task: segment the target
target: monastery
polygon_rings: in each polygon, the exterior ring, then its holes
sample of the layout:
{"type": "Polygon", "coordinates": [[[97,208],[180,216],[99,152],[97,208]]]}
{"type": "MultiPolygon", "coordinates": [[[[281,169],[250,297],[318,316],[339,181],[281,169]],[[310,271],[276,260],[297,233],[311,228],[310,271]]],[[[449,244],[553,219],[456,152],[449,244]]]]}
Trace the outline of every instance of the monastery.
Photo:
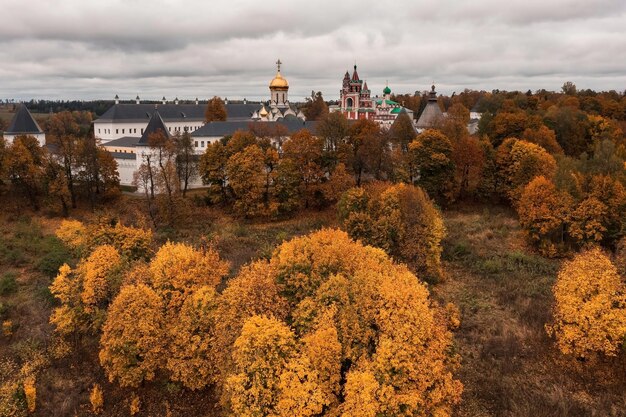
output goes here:
{"type": "MultiPolygon", "coordinates": [[[[305,128],[315,133],[316,121],[307,121],[304,114],[289,99],[289,83],[281,72],[282,62],[278,59],[276,76],[269,83],[270,97],[266,102],[231,101],[225,100],[227,119],[223,121],[205,122],[205,106],[196,99],[194,104],[181,104],[177,98],[169,103],[164,96],[159,105],[142,103],[138,95],[133,103],[121,103],[119,97],[115,96],[115,104],[93,123],[95,136],[117,161],[121,185],[132,185],[134,172],[141,166],[149,150],[148,137],[153,133],[161,131],[169,137],[184,133],[190,133],[196,155],[202,154],[210,144],[234,133],[238,130],[247,130],[259,123],[269,131],[281,131],[288,136],[305,128]]],[[[400,114],[405,113],[413,120],[416,133],[431,126],[444,115],[437,104],[437,95],[433,85],[427,105],[416,122],[412,111],[391,99],[391,89],[387,85],[380,96],[372,97],[366,82],[360,79],[356,65],[351,76],[347,71],[344,77],[338,105],[331,106],[329,110],[343,113],[350,120],[366,119],[375,121],[385,128],[390,128],[400,114]]],[[[45,146],[45,134],[23,104],[17,111],[4,137],[10,144],[17,135],[30,135],[35,137],[41,146],[45,146]]]]}

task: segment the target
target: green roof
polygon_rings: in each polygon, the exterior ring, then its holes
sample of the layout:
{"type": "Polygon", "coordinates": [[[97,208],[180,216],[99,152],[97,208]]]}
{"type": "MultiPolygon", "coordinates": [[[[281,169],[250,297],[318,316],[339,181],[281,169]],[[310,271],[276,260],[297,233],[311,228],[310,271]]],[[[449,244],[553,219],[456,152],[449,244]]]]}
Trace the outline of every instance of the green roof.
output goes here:
{"type": "MultiPolygon", "coordinates": [[[[389,105],[397,105],[400,104],[396,102],[391,100],[385,100],[385,103],[389,105]]],[[[378,105],[382,104],[383,100],[376,100],[376,104],[378,105]]]]}
{"type": "Polygon", "coordinates": [[[383,91],[384,94],[389,94],[391,93],[391,89],[387,86],[386,86],[383,91]]]}

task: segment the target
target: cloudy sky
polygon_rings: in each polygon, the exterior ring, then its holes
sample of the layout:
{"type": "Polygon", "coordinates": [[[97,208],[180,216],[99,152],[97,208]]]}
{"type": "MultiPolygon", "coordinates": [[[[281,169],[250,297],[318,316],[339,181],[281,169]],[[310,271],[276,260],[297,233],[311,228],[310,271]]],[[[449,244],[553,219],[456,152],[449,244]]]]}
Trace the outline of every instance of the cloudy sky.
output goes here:
{"type": "Polygon", "coordinates": [[[383,1],[321,0],[213,1],[123,0],[92,1],[80,0],[1,0],[0,7],[0,98],[110,99],[117,94],[122,98],[187,98],[219,96],[233,98],[259,99],[268,97],[268,83],[273,77],[277,57],[283,62],[283,75],[289,80],[291,100],[302,99],[312,90],[321,91],[328,100],[337,98],[343,74],[357,62],[359,73],[375,94],[382,90],[387,82],[396,93],[426,90],[434,80],[440,91],[448,94],[465,88],[482,89],[557,90],[568,79],[581,88],[626,90],[626,0],[407,0],[383,1]]]}

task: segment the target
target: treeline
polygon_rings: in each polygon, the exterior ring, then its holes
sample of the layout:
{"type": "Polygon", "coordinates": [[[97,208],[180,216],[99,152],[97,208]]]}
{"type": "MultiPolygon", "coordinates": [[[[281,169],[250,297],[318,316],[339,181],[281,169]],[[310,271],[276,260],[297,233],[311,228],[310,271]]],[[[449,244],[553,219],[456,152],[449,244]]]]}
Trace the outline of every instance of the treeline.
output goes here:
{"type": "MultiPolygon", "coordinates": [[[[458,311],[452,306],[441,307],[429,297],[428,289],[405,266],[391,261],[383,251],[353,241],[344,232],[326,229],[282,243],[268,260],[257,260],[242,268],[221,293],[216,290],[230,268],[213,248],[197,249],[183,243],[167,243],[153,252],[152,232],[109,221],[88,225],[75,221],[64,221],[56,234],[82,258],[75,268],[63,264],[50,289],[59,302],[50,319],[57,335],[49,353],[58,358],[70,355],[90,336],[99,337],[99,361],[110,381],[128,389],[132,415],[142,404],[134,389],[150,383],[177,383],[188,389],[218,394],[222,415],[327,416],[426,415],[451,416],[452,406],[460,401],[462,384],[452,376],[460,362],[453,350],[451,330],[459,325],[458,311]]],[[[107,393],[95,383],[90,398],[94,412],[101,412],[107,393]]]]}
{"type": "Polygon", "coordinates": [[[0,137],[0,199],[16,201],[19,207],[23,201],[34,210],[38,210],[44,206],[51,211],[67,216],[72,208],[76,208],[79,200],[85,201],[93,208],[99,203],[115,197],[119,192],[119,179],[116,162],[108,152],[98,144],[91,131],[91,114],[83,112],[61,112],[47,119],[43,128],[47,133],[47,145],[43,148],[33,136],[19,136],[10,144],[0,137]]]}
{"type": "MultiPolygon", "coordinates": [[[[114,100],[94,100],[90,101],[76,100],[38,100],[32,99],[27,102],[23,102],[32,113],[58,113],[66,111],[73,112],[89,112],[99,116],[103,114],[114,104],[114,100]]],[[[9,104],[7,102],[6,106],[14,112],[18,104],[13,103],[9,104]]]]}

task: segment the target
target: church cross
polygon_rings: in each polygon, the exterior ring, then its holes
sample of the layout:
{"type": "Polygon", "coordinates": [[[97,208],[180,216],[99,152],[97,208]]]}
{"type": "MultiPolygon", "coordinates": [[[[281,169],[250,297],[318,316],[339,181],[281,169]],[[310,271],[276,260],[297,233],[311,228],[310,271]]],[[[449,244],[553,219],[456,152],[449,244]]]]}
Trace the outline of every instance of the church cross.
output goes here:
{"type": "Polygon", "coordinates": [[[282,63],[279,58],[278,61],[276,63],[278,71],[279,73],[280,71],[280,67],[282,64],[282,63]]]}

